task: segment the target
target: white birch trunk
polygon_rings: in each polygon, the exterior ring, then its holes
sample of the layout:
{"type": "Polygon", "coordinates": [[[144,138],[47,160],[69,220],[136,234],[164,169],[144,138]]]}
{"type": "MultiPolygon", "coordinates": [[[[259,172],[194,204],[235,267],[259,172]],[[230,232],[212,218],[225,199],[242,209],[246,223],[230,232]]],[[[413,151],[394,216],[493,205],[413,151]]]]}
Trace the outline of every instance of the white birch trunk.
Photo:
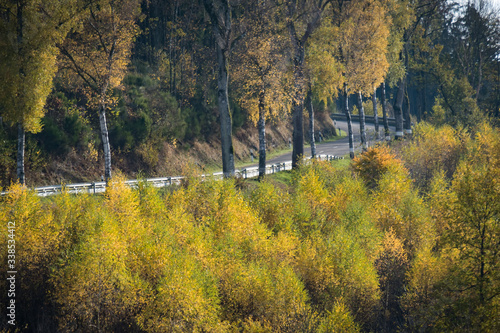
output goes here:
{"type": "Polygon", "coordinates": [[[99,119],[101,135],[101,139],[103,144],[104,159],[105,165],[105,174],[104,176],[107,183],[111,179],[112,175],[111,152],[110,148],[109,137],[106,118],[106,112],[105,114],[106,107],[102,101],[99,107],[99,119]]]}
{"type": "Polygon", "coordinates": [[[374,91],[372,97],[372,101],[374,116],[375,137],[377,141],[379,138],[379,128],[378,109],[377,100],[376,95],[377,89],[375,86],[374,91]]]}
{"type": "Polygon", "coordinates": [[[345,84],[344,89],[344,111],[346,115],[346,118],[348,127],[349,147],[350,158],[353,159],[354,157],[354,140],[352,126],[351,116],[349,111],[348,100],[348,96],[347,87],[345,84]]]}
{"type": "Polygon", "coordinates": [[[383,114],[383,119],[384,131],[385,139],[386,141],[390,141],[391,137],[390,136],[390,132],[388,122],[387,113],[387,109],[386,90],[385,83],[384,81],[381,85],[382,110],[383,114]]]}
{"type": "Polygon", "coordinates": [[[368,146],[367,147],[366,131],[365,120],[365,116],[363,104],[363,99],[361,91],[358,91],[358,103],[360,123],[360,133],[362,148],[363,151],[366,151],[368,146]]]}

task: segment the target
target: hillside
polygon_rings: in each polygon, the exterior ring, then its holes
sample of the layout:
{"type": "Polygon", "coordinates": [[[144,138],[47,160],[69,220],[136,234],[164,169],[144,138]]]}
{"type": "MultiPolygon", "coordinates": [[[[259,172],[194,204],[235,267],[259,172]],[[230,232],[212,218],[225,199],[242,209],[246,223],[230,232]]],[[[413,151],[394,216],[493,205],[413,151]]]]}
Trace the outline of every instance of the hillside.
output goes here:
{"type": "MultiPolygon", "coordinates": [[[[159,177],[183,175],[187,169],[193,166],[208,172],[214,172],[222,170],[219,136],[215,133],[204,140],[203,138],[182,142],[171,142],[167,140],[158,142],[148,140],[137,148],[124,153],[119,149],[113,150],[113,162],[115,166],[115,170],[128,179],[134,179],[138,177],[159,177]]],[[[64,183],[72,183],[98,181],[103,174],[103,156],[98,146],[84,149],[69,146],[67,154],[61,155],[49,153],[36,145],[35,151],[28,151],[27,171],[28,186],[58,185],[64,183]]],[[[252,149],[257,163],[258,157],[258,133],[256,127],[248,123],[234,131],[233,142],[235,150],[236,164],[251,162],[250,153],[252,149]]],[[[271,154],[280,150],[289,148],[289,139],[292,133],[290,121],[284,120],[279,122],[267,125],[266,136],[268,151],[271,154]]],[[[326,112],[316,114],[315,125],[316,131],[320,131],[327,137],[335,134],[333,123],[326,112]]],[[[8,173],[14,178],[13,164],[8,173]]],[[[4,179],[4,186],[8,185],[8,181],[4,179]]]]}

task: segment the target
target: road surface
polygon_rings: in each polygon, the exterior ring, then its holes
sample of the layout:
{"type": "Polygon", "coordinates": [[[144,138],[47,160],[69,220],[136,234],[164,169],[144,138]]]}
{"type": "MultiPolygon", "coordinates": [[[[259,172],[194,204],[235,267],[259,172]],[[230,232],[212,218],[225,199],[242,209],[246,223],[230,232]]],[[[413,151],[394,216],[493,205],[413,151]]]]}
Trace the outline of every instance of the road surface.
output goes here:
{"type": "MultiPolygon", "coordinates": [[[[316,154],[343,156],[349,154],[349,143],[347,135],[346,137],[332,142],[320,143],[316,142],[316,154]]],[[[352,123],[354,138],[354,150],[361,150],[360,135],[359,124],[356,120],[358,119],[353,119],[352,123]]],[[[366,124],[366,128],[368,143],[369,147],[376,142],[375,137],[374,124],[366,124]]],[[[290,152],[283,155],[266,161],[266,164],[282,163],[287,161],[291,161],[292,157],[292,153],[290,152]]],[[[340,130],[342,135],[346,135],[347,131],[347,122],[338,120],[336,123],[336,128],[340,130]]],[[[304,152],[307,157],[311,156],[310,147],[305,147],[304,152]]],[[[383,134],[383,125],[381,122],[379,129],[380,133],[383,134]]],[[[394,127],[389,127],[392,132],[395,130],[394,127]]],[[[255,164],[251,166],[259,166],[255,164]]],[[[355,115],[353,118],[357,118],[355,115]]]]}

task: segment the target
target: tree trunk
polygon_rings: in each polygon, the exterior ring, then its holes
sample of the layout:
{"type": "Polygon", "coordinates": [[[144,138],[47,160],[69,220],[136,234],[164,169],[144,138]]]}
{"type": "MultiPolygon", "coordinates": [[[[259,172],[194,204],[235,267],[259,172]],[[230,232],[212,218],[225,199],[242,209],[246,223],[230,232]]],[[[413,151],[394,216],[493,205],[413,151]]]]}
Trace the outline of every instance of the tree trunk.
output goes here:
{"type": "Polygon", "coordinates": [[[379,126],[378,111],[377,100],[376,95],[377,89],[375,86],[374,91],[372,97],[373,110],[374,114],[374,118],[375,136],[376,140],[380,139],[379,138],[379,126]]]}
{"type": "MultiPolygon", "coordinates": [[[[410,106],[410,102],[407,89],[408,74],[406,74],[403,79],[403,96],[407,103],[405,108],[402,108],[402,112],[404,117],[404,133],[409,134],[413,133],[412,132],[411,127],[410,106]]],[[[405,66],[408,70],[409,66],[409,55],[408,46],[406,43],[404,47],[405,62],[405,66]]]]}
{"type": "Polygon", "coordinates": [[[18,138],[17,161],[17,178],[20,184],[25,185],[25,168],[24,164],[25,156],[25,131],[23,125],[20,123],[18,123],[18,138]]]}
{"type": "Polygon", "coordinates": [[[346,117],[348,128],[349,146],[350,158],[353,159],[354,157],[354,149],[353,140],[354,142],[353,134],[351,118],[350,111],[349,113],[347,85],[344,85],[344,111],[346,115],[346,117]]]}
{"type": "Polygon", "coordinates": [[[407,134],[411,135],[412,133],[411,122],[410,109],[411,111],[410,104],[410,99],[407,90],[405,86],[405,94],[406,106],[407,107],[403,108],[404,118],[404,133],[407,134]]]}
{"type": "Polygon", "coordinates": [[[360,133],[362,148],[363,151],[366,151],[367,149],[366,128],[365,123],[365,116],[363,104],[363,99],[361,91],[358,91],[358,103],[360,123],[359,125],[360,127],[360,133]]]}
{"type": "Polygon", "coordinates": [[[313,105],[312,92],[310,87],[306,100],[306,106],[308,110],[309,118],[309,137],[311,148],[311,157],[315,159],[316,153],[315,139],[314,124],[314,112],[313,105]]]}
{"type": "Polygon", "coordinates": [[[109,139],[105,110],[106,110],[105,102],[101,102],[99,109],[99,117],[101,136],[102,141],[103,145],[104,156],[105,166],[105,178],[106,184],[110,180],[112,175],[111,172],[111,155],[109,139]]]}
{"type": "Polygon", "coordinates": [[[404,88],[404,79],[400,79],[398,83],[398,89],[394,106],[394,113],[395,117],[396,127],[395,139],[401,139],[403,136],[403,112],[404,88]]]}
{"type": "Polygon", "coordinates": [[[228,70],[227,52],[223,50],[217,45],[217,54],[219,70],[218,79],[218,105],[220,117],[221,137],[222,160],[223,164],[223,171],[224,177],[233,177],[235,172],[234,163],[234,153],[232,141],[232,122],[229,108],[228,91],[228,70]]]}
{"type": "Polygon", "coordinates": [[[223,170],[224,177],[233,177],[235,172],[234,163],[234,152],[232,142],[232,122],[229,108],[228,89],[228,54],[230,46],[231,26],[231,10],[229,0],[217,1],[217,5],[214,0],[203,0],[204,6],[210,17],[216,43],[216,49],[218,65],[218,106],[220,119],[221,137],[221,143],[223,170]]]}
{"type": "Polygon", "coordinates": [[[382,95],[381,93],[382,103],[383,120],[384,130],[385,140],[390,142],[390,132],[388,122],[387,113],[387,109],[386,90],[385,83],[384,81],[381,85],[382,95]]]}
{"type": "Polygon", "coordinates": [[[292,107],[293,117],[292,121],[293,125],[293,132],[292,143],[293,147],[292,152],[292,168],[296,168],[298,165],[304,154],[304,144],[303,121],[303,86],[304,76],[303,72],[304,52],[303,48],[299,45],[295,45],[294,68],[295,93],[295,97],[292,102],[292,107]]]}
{"type": "Polygon", "coordinates": [[[259,118],[258,122],[259,142],[259,179],[261,179],[265,176],[266,166],[266,150],[265,127],[265,116],[264,94],[262,93],[260,97],[259,104],[259,118]]]}

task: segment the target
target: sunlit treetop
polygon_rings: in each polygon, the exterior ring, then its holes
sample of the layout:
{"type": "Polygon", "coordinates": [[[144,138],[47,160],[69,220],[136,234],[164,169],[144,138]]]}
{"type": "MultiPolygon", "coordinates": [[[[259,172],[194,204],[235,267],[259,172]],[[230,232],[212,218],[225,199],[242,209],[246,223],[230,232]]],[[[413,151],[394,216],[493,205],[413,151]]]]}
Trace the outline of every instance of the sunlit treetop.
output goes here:
{"type": "Polygon", "coordinates": [[[42,129],[40,121],[44,114],[44,107],[46,99],[52,88],[52,81],[56,71],[56,59],[58,52],[56,44],[61,42],[74,22],[73,17],[77,16],[79,3],[75,0],[60,0],[42,1],[38,0],[24,1],[14,1],[0,0],[0,75],[2,79],[0,83],[0,112],[5,121],[22,124],[25,130],[36,133],[42,129]]]}

